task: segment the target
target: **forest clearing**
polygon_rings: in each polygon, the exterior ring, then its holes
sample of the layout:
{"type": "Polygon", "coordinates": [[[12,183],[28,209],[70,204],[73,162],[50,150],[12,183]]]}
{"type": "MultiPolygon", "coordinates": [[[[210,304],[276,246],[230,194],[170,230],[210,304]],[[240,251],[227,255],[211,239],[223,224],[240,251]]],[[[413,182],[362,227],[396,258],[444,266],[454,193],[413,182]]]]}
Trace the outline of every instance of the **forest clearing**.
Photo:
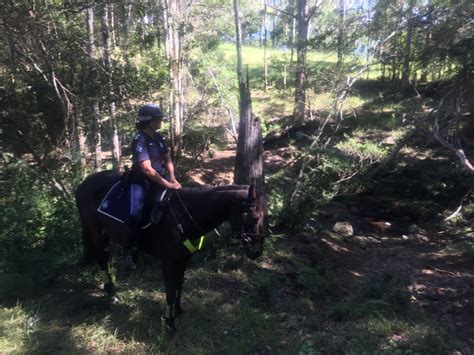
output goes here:
{"type": "Polygon", "coordinates": [[[304,0],[240,1],[91,1],[83,2],[10,0],[0,12],[0,25],[4,33],[0,41],[1,192],[0,257],[0,354],[46,353],[233,354],[436,354],[465,355],[474,353],[474,131],[473,108],[472,15],[469,1],[308,1],[304,0]],[[123,269],[123,245],[112,238],[108,247],[117,299],[111,299],[106,291],[107,278],[96,265],[80,265],[84,245],[74,193],[86,176],[108,169],[123,172],[134,167],[133,140],[138,109],[151,102],[159,104],[167,116],[160,130],[173,159],[177,178],[184,188],[239,184],[265,187],[267,203],[264,254],[255,260],[247,258],[227,222],[207,234],[201,251],[194,254],[186,271],[182,299],[185,313],[176,318],[176,331],[169,331],[166,288],[160,259],[139,251],[134,272],[123,269]]]}

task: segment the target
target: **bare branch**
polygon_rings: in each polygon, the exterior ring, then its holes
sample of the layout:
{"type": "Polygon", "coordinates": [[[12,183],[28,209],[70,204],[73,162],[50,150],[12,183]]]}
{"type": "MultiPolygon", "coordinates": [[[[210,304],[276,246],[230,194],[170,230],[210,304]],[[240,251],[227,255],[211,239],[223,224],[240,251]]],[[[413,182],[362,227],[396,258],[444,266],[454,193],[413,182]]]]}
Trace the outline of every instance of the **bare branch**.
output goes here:
{"type": "Polygon", "coordinates": [[[443,220],[445,222],[446,222],[456,217],[461,211],[463,207],[463,205],[466,200],[470,195],[472,193],[472,189],[469,189],[469,190],[463,197],[457,209],[450,215],[443,220]]]}
{"type": "Polygon", "coordinates": [[[469,174],[474,175],[474,165],[470,162],[461,146],[460,147],[459,142],[455,145],[447,141],[442,135],[439,124],[439,119],[441,108],[444,103],[444,98],[440,100],[440,101],[435,119],[434,126],[434,130],[433,134],[436,140],[443,146],[447,148],[455,153],[459,159],[462,165],[469,174]]]}
{"type": "Polygon", "coordinates": [[[267,4],[267,7],[274,9],[274,10],[285,14],[293,18],[295,18],[297,17],[293,14],[284,10],[277,8],[269,4],[267,4]]]}

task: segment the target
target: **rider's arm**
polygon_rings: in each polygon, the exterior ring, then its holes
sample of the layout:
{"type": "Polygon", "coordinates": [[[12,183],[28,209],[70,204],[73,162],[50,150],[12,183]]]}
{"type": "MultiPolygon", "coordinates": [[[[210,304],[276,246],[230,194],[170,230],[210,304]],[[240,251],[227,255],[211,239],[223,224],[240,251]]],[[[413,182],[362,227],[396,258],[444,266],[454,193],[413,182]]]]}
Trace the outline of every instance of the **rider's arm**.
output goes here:
{"type": "Polygon", "coordinates": [[[164,157],[164,161],[165,167],[168,172],[171,181],[176,181],[174,169],[174,165],[171,158],[171,155],[168,151],[164,157]]]}
{"type": "Polygon", "coordinates": [[[174,189],[178,188],[175,183],[173,183],[169,182],[165,179],[152,167],[151,162],[150,160],[145,160],[138,163],[140,168],[145,175],[152,180],[165,187],[165,188],[174,189]]]}

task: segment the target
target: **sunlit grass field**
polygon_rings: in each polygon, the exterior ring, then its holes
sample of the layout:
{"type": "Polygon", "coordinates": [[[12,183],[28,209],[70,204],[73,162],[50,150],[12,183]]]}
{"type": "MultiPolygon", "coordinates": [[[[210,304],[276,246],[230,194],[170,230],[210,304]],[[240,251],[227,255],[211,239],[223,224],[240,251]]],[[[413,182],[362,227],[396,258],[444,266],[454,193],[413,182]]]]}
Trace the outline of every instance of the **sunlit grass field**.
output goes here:
{"type": "MultiPolygon", "coordinates": [[[[242,47],[244,71],[249,74],[250,83],[253,102],[253,110],[264,121],[279,116],[292,115],[294,102],[293,92],[294,74],[290,68],[290,53],[289,49],[267,48],[269,85],[266,92],[263,89],[264,71],[263,73],[264,51],[261,47],[247,45],[242,47]],[[283,63],[287,63],[286,74],[287,86],[283,88],[283,63]]],[[[340,92],[317,88],[311,86],[308,90],[308,109],[314,111],[325,112],[333,109],[335,101],[340,92]]],[[[309,69],[308,80],[314,80],[313,72],[318,72],[318,68],[336,64],[337,58],[336,53],[309,51],[307,59],[309,69]]],[[[219,46],[216,51],[223,60],[228,71],[235,72],[236,64],[236,49],[234,43],[224,43],[219,46]]],[[[345,100],[343,110],[353,110],[361,106],[368,101],[372,99],[371,95],[356,90],[345,100]]],[[[364,73],[360,78],[365,80],[378,78],[381,74],[379,69],[376,65],[368,73],[364,73]]],[[[350,75],[355,75],[359,67],[356,63],[364,63],[365,58],[352,58],[347,59],[353,64],[353,68],[349,70],[350,75]]],[[[296,51],[292,60],[296,61],[296,51]]]]}

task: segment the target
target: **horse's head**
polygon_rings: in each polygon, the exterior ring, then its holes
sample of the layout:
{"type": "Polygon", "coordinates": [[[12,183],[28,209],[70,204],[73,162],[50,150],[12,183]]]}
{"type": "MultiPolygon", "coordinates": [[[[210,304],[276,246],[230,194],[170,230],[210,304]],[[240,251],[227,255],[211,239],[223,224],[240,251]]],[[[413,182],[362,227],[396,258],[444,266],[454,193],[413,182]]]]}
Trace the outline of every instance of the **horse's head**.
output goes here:
{"type": "Polygon", "coordinates": [[[252,184],[249,189],[248,197],[241,205],[239,209],[239,213],[235,213],[231,219],[231,225],[233,230],[238,233],[237,237],[241,240],[246,256],[253,260],[262,255],[265,232],[266,193],[264,189],[257,192],[252,184]]]}

